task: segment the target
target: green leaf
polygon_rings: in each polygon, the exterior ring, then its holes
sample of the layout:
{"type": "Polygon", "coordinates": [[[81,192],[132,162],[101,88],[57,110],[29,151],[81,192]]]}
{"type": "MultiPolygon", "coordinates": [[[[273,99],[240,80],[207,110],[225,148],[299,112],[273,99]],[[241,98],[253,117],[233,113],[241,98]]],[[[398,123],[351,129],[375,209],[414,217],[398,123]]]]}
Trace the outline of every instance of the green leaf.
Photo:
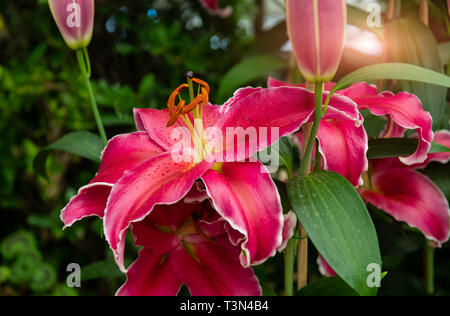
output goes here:
{"type": "Polygon", "coordinates": [[[320,279],[320,280],[310,284],[302,289],[297,293],[297,296],[359,296],[353,289],[338,276],[330,277],[320,279]]]}
{"type": "Polygon", "coordinates": [[[366,110],[361,110],[361,114],[363,115],[364,119],[364,128],[366,131],[369,138],[377,138],[385,129],[387,122],[385,118],[373,115],[369,110],[365,109],[366,110]]]}
{"type": "Polygon", "coordinates": [[[281,161],[282,164],[287,168],[292,170],[293,166],[293,154],[295,146],[289,137],[283,137],[279,139],[279,157],[281,161]]]}
{"type": "MultiPolygon", "coordinates": [[[[368,159],[374,159],[394,157],[410,156],[415,152],[418,146],[418,140],[410,138],[386,138],[384,139],[377,139],[369,140],[369,149],[367,155],[368,159]]],[[[450,152],[450,148],[447,147],[438,143],[432,142],[429,154],[435,153],[450,152]]]]}
{"type": "Polygon", "coordinates": [[[359,69],[345,76],[339,80],[335,87],[331,90],[333,93],[339,90],[345,89],[355,83],[373,80],[384,79],[409,80],[414,81],[428,83],[449,88],[450,86],[450,77],[447,76],[438,72],[414,65],[402,63],[383,63],[381,64],[370,65],[359,69]]]}
{"type": "Polygon", "coordinates": [[[378,288],[368,288],[366,281],[369,274],[367,270],[368,265],[373,263],[381,265],[381,258],[376,231],[365,205],[355,188],[342,176],[334,172],[322,171],[306,176],[297,177],[288,184],[288,192],[291,203],[300,221],[305,228],[311,240],[323,257],[340,277],[360,295],[376,295],[378,288]]]}
{"type": "Polygon", "coordinates": [[[450,148],[438,143],[434,142],[432,142],[431,147],[429,153],[448,153],[450,152],[450,148]]]}
{"type": "Polygon", "coordinates": [[[84,131],[80,131],[78,132],[74,132],[67,135],[58,140],[54,143],[48,146],[39,152],[34,159],[33,166],[37,174],[42,176],[46,176],[45,166],[46,164],[47,158],[51,151],[58,150],[66,152],[100,163],[101,159],[100,157],[104,146],[102,139],[98,135],[84,131]]]}
{"type": "Polygon", "coordinates": [[[249,58],[236,65],[230,69],[221,81],[217,95],[217,102],[222,102],[236,90],[237,88],[249,83],[256,79],[267,76],[273,72],[287,67],[287,63],[284,59],[270,55],[258,55],[249,58]]]}
{"type": "MultiPolygon", "coordinates": [[[[444,70],[441,60],[438,45],[432,31],[414,16],[414,17],[395,19],[391,22],[389,35],[389,43],[393,61],[411,64],[419,66],[439,72],[443,74],[444,70]]],[[[421,82],[407,81],[399,81],[400,90],[407,91],[419,97],[425,110],[430,112],[433,118],[433,126],[435,129],[440,128],[440,119],[443,114],[446,101],[447,89],[434,85],[421,82]]]]}

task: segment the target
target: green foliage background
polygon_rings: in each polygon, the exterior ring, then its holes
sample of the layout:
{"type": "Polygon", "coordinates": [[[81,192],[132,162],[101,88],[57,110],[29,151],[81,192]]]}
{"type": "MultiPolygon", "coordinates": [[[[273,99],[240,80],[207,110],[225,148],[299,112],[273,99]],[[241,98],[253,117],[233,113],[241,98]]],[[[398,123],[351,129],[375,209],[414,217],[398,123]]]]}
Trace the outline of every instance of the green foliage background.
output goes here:
{"type": "MultiPolygon", "coordinates": [[[[101,222],[92,218],[63,232],[59,212],[78,189],[92,178],[97,168],[95,163],[61,152],[55,152],[47,161],[48,180],[35,175],[32,164],[38,151],[70,132],[81,130],[96,130],[74,52],[67,48],[51,16],[46,0],[34,1],[20,0],[0,2],[0,133],[2,137],[0,144],[0,295],[60,294],[65,295],[112,295],[125,279],[114,265],[102,233],[101,222]],[[70,289],[65,285],[66,267],[71,261],[82,265],[82,289],[70,289]]],[[[208,81],[215,92],[221,78],[231,66],[238,62],[254,41],[247,28],[237,26],[237,21],[248,21],[251,30],[253,18],[259,13],[253,1],[240,1],[231,18],[223,19],[209,16],[201,7],[198,1],[126,1],[96,1],[96,15],[93,41],[89,48],[93,68],[92,72],[95,92],[109,136],[133,130],[132,107],[163,108],[172,89],[180,84],[186,71],[193,70],[208,81]]],[[[136,254],[130,251],[130,259],[136,254]]]]}

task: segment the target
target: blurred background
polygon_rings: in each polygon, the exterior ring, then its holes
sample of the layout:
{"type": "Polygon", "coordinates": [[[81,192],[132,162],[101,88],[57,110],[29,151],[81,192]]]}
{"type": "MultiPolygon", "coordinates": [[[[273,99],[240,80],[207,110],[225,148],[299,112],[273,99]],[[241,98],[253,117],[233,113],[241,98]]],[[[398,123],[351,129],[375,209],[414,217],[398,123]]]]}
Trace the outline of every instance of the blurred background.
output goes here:
{"type": "MultiPolygon", "coordinates": [[[[46,0],[0,1],[0,296],[31,295],[113,295],[125,278],[116,267],[102,232],[101,220],[88,219],[63,232],[59,212],[79,188],[90,181],[99,166],[95,162],[60,151],[53,151],[44,161],[45,172],[37,170],[33,160],[41,150],[70,132],[84,130],[97,132],[74,52],[67,48],[51,16],[46,0]],[[82,288],[70,288],[66,285],[67,267],[71,262],[82,266],[82,288]]],[[[301,79],[292,61],[284,20],[283,0],[222,0],[221,7],[231,5],[234,13],[226,18],[208,15],[198,0],[141,0],[137,1],[97,0],[94,34],[89,50],[92,64],[92,79],[96,96],[109,137],[135,129],[132,117],[132,107],[164,108],[171,91],[183,81],[185,71],[192,70],[212,86],[211,101],[220,105],[241,85],[265,85],[268,75],[296,82],[301,79]]],[[[418,24],[418,1],[404,0],[397,16],[408,26],[388,39],[384,37],[384,20],[378,26],[376,16],[368,23],[368,16],[379,8],[385,12],[386,1],[349,1],[349,24],[347,45],[337,78],[365,65],[379,62],[388,57],[383,52],[383,44],[389,43],[398,50],[389,59],[417,64],[442,72],[450,59],[450,25],[445,0],[430,1],[430,29],[418,24]],[[400,45],[392,45],[401,39],[407,41],[400,45]]],[[[371,209],[380,239],[385,271],[389,271],[379,295],[423,295],[423,237],[380,212],[371,209]]],[[[408,90],[417,94],[435,119],[435,129],[448,129],[449,117],[446,89],[419,84],[384,82],[385,88],[408,90]]],[[[282,294],[283,282],[282,255],[278,256],[255,268],[267,295],[282,294]]],[[[450,247],[448,243],[436,253],[436,289],[438,295],[450,295],[450,247]]],[[[436,181],[448,198],[450,194],[450,167],[433,163],[425,172],[436,181]]],[[[376,136],[383,122],[367,116],[367,131],[376,136]]],[[[313,250],[310,256],[310,282],[320,278],[315,262],[316,254],[313,250]]],[[[130,263],[137,255],[131,246],[127,254],[130,263]]]]}

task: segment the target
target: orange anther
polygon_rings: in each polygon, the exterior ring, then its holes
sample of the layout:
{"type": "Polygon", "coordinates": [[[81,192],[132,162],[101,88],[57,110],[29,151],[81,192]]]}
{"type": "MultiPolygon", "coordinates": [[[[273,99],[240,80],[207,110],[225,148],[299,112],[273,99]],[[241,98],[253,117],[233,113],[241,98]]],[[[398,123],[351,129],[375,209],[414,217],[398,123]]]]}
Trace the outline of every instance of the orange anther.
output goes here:
{"type": "Polygon", "coordinates": [[[206,82],[202,80],[197,78],[193,78],[192,81],[198,84],[204,88],[205,88],[208,94],[210,93],[210,88],[207,82],[206,82]]]}
{"type": "Polygon", "coordinates": [[[197,84],[201,87],[201,91],[187,106],[185,101],[181,97],[180,93],[185,89],[189,88],[189,84],[183,84],[174,90],[170,96],[168,102],[168,106],[170,117],[167,127],[172,126],[177,121],[179,116],[186,114],[190,112],[200,105],[204,106],[208,103],[209,99],[209,94],[210,90],[209,85],[204,81],[193,77],[192,81],[197,84]],[[180,100],[176,106],[175,101],[178,96],[180,100]]]}

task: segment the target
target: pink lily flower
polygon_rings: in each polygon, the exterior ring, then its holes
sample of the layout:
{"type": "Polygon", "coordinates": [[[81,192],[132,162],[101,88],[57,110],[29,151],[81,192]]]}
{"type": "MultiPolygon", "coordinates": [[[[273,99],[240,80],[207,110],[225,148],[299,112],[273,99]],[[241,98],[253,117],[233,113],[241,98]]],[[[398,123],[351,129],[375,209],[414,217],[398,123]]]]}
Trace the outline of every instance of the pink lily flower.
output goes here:
{"type": "MultiPolygon", "coordinates": [[[[423,110],[419,99],[414,95],[403,92],[396,95],[389,92],[378,94],[376,87],[363,83],[358,83],[337,93],[354,101],[360,110],[367,109],[374,115],[386,117],[388,122],[385,130],[380,137],[403,137],[406,129],[416,129],[419,140],[419,144],[415,153],[408,157],[381,159],[372,161],[371,176],[360,189],[360,194],[370,203],[384,210],[395,218],[421,230],[428,239],[435,241],[438,246],[447,241],[450,233],[450,219],[447,201],[443,193],[427,178],[413,170],[425,167],[430,161],[448,162],[450,157],[449,153],[428,154],[433,139],[448,147],[450,137],[448,131],[442,131],[435,134],[432,131],[432,119],[429,113],[423,110]]],[[[327,126],[331,123],[325,118],[318,131],[319,150],[322,155],[324,169],[337,172],[344,176],[355,185],[355,177],[348,169],[358,168],[357,177],[361,176],[361,170],[367,171],[367,159],[363,150],[354,150],[363,146],[361,137],[359,140],[343,129],[332,130],[327,126]],[[359,156],[363,151],[364,157],[359,156]]],[[[269,87],[274,87],[287,85],[274,79],[269,78],[269,87]]],[[[325,90],[331,90],[334,84],[330,83],[325,85],[325,90]]]]}
{"type": "Polygon", "coordinates": [[[295,228],[297,225],[297,218],[296,214],[292,211],[289,211],[288,213],[284,215],[284,220],[282,236],[282,240],[283,240],[281,244],[277,249],[278,252],[282,253],[286,247],[290,239],[294,236],[294,232],[295,228]]]}
{"type": "MultiPolygon", "coordinates": [[[[314,112],[314,94],[305,89],[285,87],[267,89],[257,88],[246,88],[238,90],[232,98],[222,106],[207,104],[209,88],[206,83],[197,80],[201,85],[201,92],[187,107],[182,99],[175,108],[174,101],[185,85],[179,87],[169,99],[169,110],[135,109],[135,119],[139,132],[115,137],[108,144],[102,156],[102,163],[97,176],[74,197],[63,211],[61,217],[67,227],[83,217],[92,215],[104,217],[105,234],[120,268],[126,272],[123,262],[124,238],[129,226],[146,218],[157,205],[171,205],[180,201],[191,189],[197,179],[201,179],[217,213],[228,223],[230,229],[240,232],[231,239],[241,247],[240,261],[244,267],[261,263],[274,254],[283,241],[283,215],[278,192],[266,168],[258,161],[248,161],[253,155],[276,142],[278,138],[292,133],[311,120],[314,112]],[[211,136],[201,144],[199,160],[174,161],[172,153],[180,150],[179,137],[172,138],[180,128],[188,131],[189,138],[194,139],[185,146],[192,151],[199,151],[194,137],[211,127],[225,136],[229,131],[255,129],[257,133],[248,133],[245,137],[217,138],[211,136]],[[194,122],[192,113],[188,113],[194,106],[199,101],[201,117],[194,122]],[[223,146],[213,152],[208,144],[221,144],[223,139],[223,146]],[[269,128],[269,133],[260,133],[269,128]],[[272,134],[272,128],[278,132],[272,134]],[[228,160],[230,155],[235,158],[228,160]],[[221,160],[225,155],[227,160],[221,160]]],[[[362,119],[354,103],[345,97],[337,96],[330,101],[329,116],[350,120],[352,127],[355,123],[362,125],[362,119]]]]}
{"type": "MultiPolygon", "coordinates": [[[[399,221],[405,222],[411,227],[419,229],[427,239],[431,240],[435,247],[439,247],[450,239],[450,211],[448,201],[440,189],[427,177],[421,173],[414,170],[424,168],[433,161],[445,164],[450,161],[450,153],[429,154],[424,163],[411,166],[404,165],[398,158],[389,158],[372,160],[372,165],[369,182],[359,189],[360,194],[366,201],[383,210],[399,221]]],[[[335,272],[320,255],[317,261],[321,274],[328,277],[335,276],[335,272]]],[[[434,141],[448,147],[450,146],[450,132],[446,130],[436,132],[434,141]]]]}
{"type": "Polygon", "coordinates": [[[372,164],[370,180],[360,189],[360,193],[365,200],[385,211],[398,220],[406,222],[409,226],[417,228],[422,231],[427,238],[435,242],[437,247],[449,240],[450,232],[450,218],[448,202],[443,194],[435,184],[425,176],[413,170],[425,167],[432,161],[447,162],[450,157],[449,153],[428,154],[432,141],[439,142],[446,146],[450,145],[448,131],[432,132],[432,119],[429,113],[424,111],[418,98],[410,94],[403,92],[396,95],[386,91],[378,96],[375,87],[363,83],[354,85],[349,88],[338,92],[353,99],[361,109],[367,108],[375,115],[381,116],[386,115],[389,122],[380,137],[403,137],[407,129],[416,129],[419,140],[419,144],[415,153],[408,157],[404,157],[374,160],[372,164]]]}
{"type": "Polygon", "coordinates": [[[151,214],[142,221],[132,225],[132,230],[136,246],[141,246],[138,259],[131,265],[127,273],[127,281],[116,293],[120,296],[170,296],[177,295],[182,284],[186,285],[193,296],[259,296],[262,292],[258,281],[251,268],[246,268],[241,265],[239,258],[241,251],[239,244],[234,244],[231,238],[233,234],[240,234],[236,231],[231,231],[226,221],[213,209],[206,193],[193,188],[183,200],[172,205],[160,205],[155,207],[151,214]]]}
{"type": "Polygon", "coordinates": [[[299,67],[304,77],[310,82],[325,82],[329,81],[334,77],[340,62],[343,53],[346,29],[347,12],[345,0],[287,0],[286,10],[288,31],[299,67]]]}
{"type": "Polygon", "coordinates": [[[218,16],[222,18],[225,18],[231,15],[232,11],[232,7],[230,6],[223,8],[220,7],[219,0],[200,0],[200,2],[210,15],[213,15],[218,16]]]}
{"type": "MultiPolygon", "coordinates": [[[[399,158],[404,164],[411,165],[424,162],[427,158],[427,154],[430,148],[434,135],[431,129],[432,119],[429,113],[423,110],[419,99],[414,95],[404,92],[395,95],[389,92],[379,94],[376,87],[365,83],[358,83],[336,93],[342,97],[355,103],[358,110],[368,109],[374,115],[386,117],[388,121],[388,127],[381,137],[402,137],[406,129],[416,129],[419,136],[419,144],[415,153],[408,157],[399,158]]],[[[361,176],[368,168],[368,162],[366,157],[367,147],[367,135],[362,126],[358,129],[348,123],[344,125],[325,117],[320,126],[317,137],[319,141],[319,150],[323,158],[324,169],[337,172],[344,176],[356,187],[363,184],[361,176]]],[[[269,78],[268,87],[292,86],[303,90],[303,85],[292,85],[269,78]]],[[[330,91],[333,87],[334,83],[325,83],[325,90],[330,91]]]]}
{"type": "MultiPolygon", "coordinates": [[[[434,242],[435,247],[439,247],[444,243],[448,241],[450,237],[450,213],[448,201],[440,189],[427,177],[421,173],[414,171],[417,169],[426,167],[430,162],[435,161],[443,163],[447,163],[450,159],[450,153],[440,153],[438,154],[429,154],[425,162],[411,166],[407,166],[400,162],[399,158],[390,158],[373,160],[372,163],[370,179],[364,186],[359,189],[360,194],[366,201],[383,210],[395,218],[396,220],[405,222],[410,226],[419,229],[424,234],[426,238],[434,242]]],[[[450,135],[449,131],[437,131],[435,141],[445,146],[450,146],[450,135]]]]}
{"type": "Polygon", "coordinates": [[[60,31],[66,43],[70,48],[75,50],[87,47],[89,44],[92,38],[94,22],[94,13],[95,9],[94,0],[48,0],[49,5],[51,12],[60,31]]]}

